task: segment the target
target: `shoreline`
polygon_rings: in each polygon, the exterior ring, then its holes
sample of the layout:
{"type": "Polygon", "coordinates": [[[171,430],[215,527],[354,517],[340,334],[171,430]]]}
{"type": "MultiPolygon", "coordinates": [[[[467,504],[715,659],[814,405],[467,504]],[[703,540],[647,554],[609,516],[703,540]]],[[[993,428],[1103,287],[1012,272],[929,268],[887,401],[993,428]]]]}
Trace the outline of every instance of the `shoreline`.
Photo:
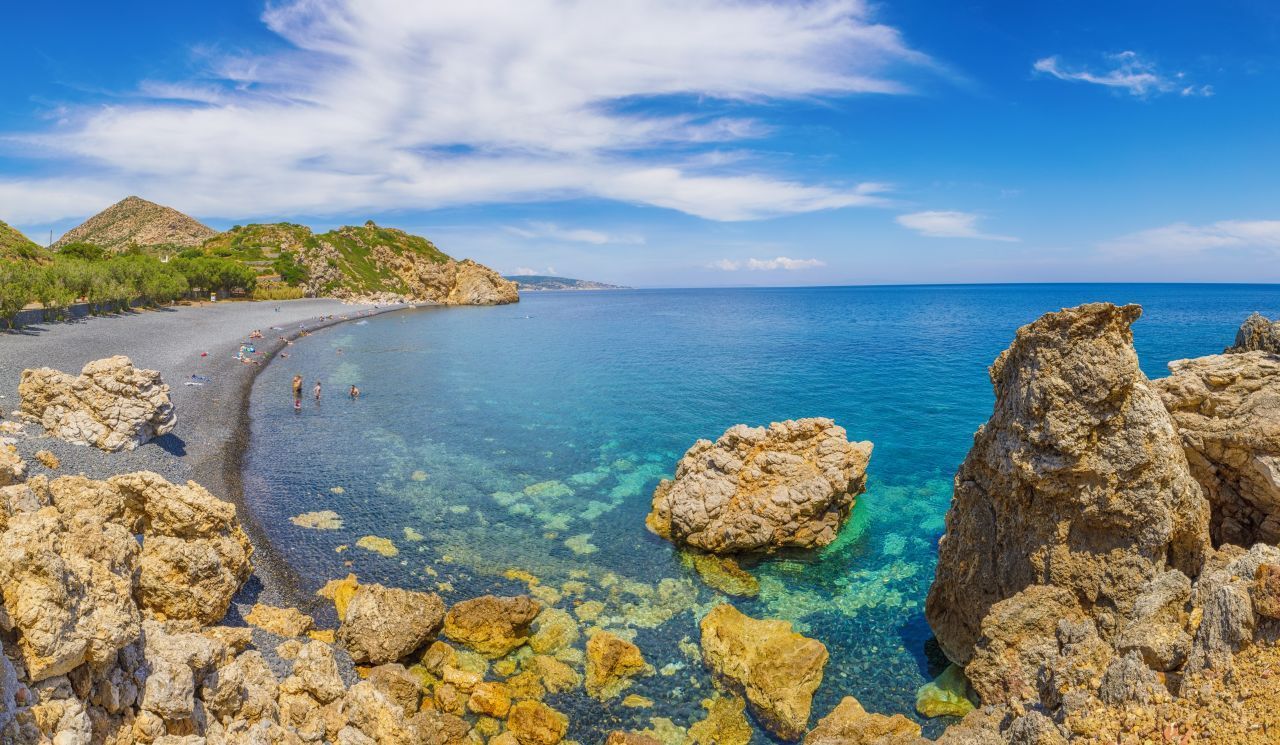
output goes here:
{"type": "Polygon", "coordinates": [[[107,453],[91,447],[70,444],[44,434],[40,425],[28,422],[13,443],[29,465],[29,475],[43,474],[51,478],[80,474],[94,479],[139,470],[155,471],[171,481],[194,481],[234,506],[253,547],[254,572],[236,596],[233,607],[261,602],[298,607],[308,611],[324,609],[323,602],[299,592],[298,573],[269,539],[255,511],[245,501],[242,466],[252,437],[249,411],[251,392],[258,375],[288,346],[277,337],[296,341],[303,330],[312,333],[351,321],[408,309],[409,305],[385,306],[346,305],[330,298],[281,301],[243,301],[163,307],[33,326],[25,332],[0,333],[0,422],[17,420],[9,414],[18,408],[17,388],[23,368],[50,367],[75,375],[89,361],[115,355],[127,355],[138,367],[160,370],[177,409],[178,425],[173,432],[130,451],[107,453]],[[250,341],[260,352],[258,365],[245,365],[233,357],[255,327],[263,331],[264,338],[250,341]],[[57,470],[47,469],[32,457],[37,450],[50,450],[63,462],[57,470]],[[213,381],[203,386],[184,386],[193,372],[208,375],[213,381]]]}

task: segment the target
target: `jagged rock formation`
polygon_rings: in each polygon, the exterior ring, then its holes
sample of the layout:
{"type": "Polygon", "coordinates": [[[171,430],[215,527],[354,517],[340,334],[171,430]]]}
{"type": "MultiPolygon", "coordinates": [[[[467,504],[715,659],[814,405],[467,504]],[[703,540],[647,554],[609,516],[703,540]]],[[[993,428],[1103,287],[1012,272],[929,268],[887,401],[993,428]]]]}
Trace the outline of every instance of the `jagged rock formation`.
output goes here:
{"type": "Polygon", "coordinates": [[[865,473],[872,449],[871,442],[849,443],[845,430],[829,419],[813,418],[771,424],[768,428],[738,425],[727,430],[715,443],[699,439],[680,460],[674,480],[663,480],[655,490],[646,524],[651,531],[675,543],[714,553],[770,551],[782,548],[815,548],[831,543],[853,507],[857,495],[865,490],[865,473]]]}
{"type": "Polygon", "coordinates": [[[813,693],[821,683],[828,654],[823,643],[794,632],[790,622],[778,620],[759,620],[746,616],[727,603],[713,609],[701,622],[701,643],[704,664],[724,683],[744,696],[760,724],[777,737],[787,740],[798,740],[804,735],[810,715],[813,693]]]}
{"type": "Polygon", "coordinates": [[[1275,354],[1280,354],[1280,322],[1273,322],[1256,312],[1246,319],[1237,332],[1234,345],[1223,350],[1227,354],[1259,351],[1275,354]]]}
{"type": "Polygon", "coordinates": [[[100,212],[66,233],[54,245],[55,249],[71,243],[88,242],[109,250],[120,251],[132,246],[168,246],[191,247],[198,246],[216,234],[214,230],[177,210],[148,201],[135,196],[130,196],[100,212]]]}
{"type": "Polygon", "coordinates": [[[25,481],[26,476],[26,464],[14,446],[6,443],[0,443],[0,486],[7,486],[25,481]]]}
{"type": "Polygon", "coordinates": [[[989,371],[997,399],[991,419],[978,430],[973,447],[959,471],[925,613],[946,655],[959,664],[968,664],[983,633],[982,622],[994,605],[1037,583],[1069,589],[1086,612],[1114,630],[1132,617],[1137,594],[1154,576],[1172,567],[1195,577],[1208,549],[1209,510],[1199,485],[1192,478],[1170,416],[1138,365],[1129,325],[1142,313],[1139,307],[1092,304],[1048,314],[1019,330],[1012,345],[999,356],[989,371]]]}
{"type": "Polygon", "coordinates": [[[87,363],[76,377],[50,368],[25,369],[19,386],[20,412],[24,418],[41,424],[49,434],[72,443],[94,446],[107,451],[131,450],[155,437],[167,434],[176,424],[176,417],[167,386],[156,371],[135,368],[128,357],[116,356],[87,363]]]}
{"type": "Polygon", "coordinates": [[[1171,376],[1154,382],[1179,431],[1192,474],[1202,486],[1214,512],[1211,529],[1214,542],[1250,546],[1258,542],[1280,543],[1280,358],[1266,351],[1250,351],[1171,362],[1171,376]]]}
{"type": "Polygon", "coordinates": [[[1225,543],[1216,551],[1208,545],[1209,506],[1192,472],[1215,496],[1213,526],[1253,539],[1266,520],[1239,520],[1232,500],[1248,492],[1250,459],[1267,459],[1271,413],[1268,356],[1264,351],[1180,361],[1169,378],[1149,384],[1138,371],[1127,328],[1139,311],[1099,303],[1049,314],[1023,329],[991,369],[998,399],[992,418],[976,435],[973,449],[961,467],[926,613],[946,653],[959,663],[982,704],[938,740],[949,745],[1090,742],[1271,742],[1280,728],[1280,688],[1264,679],[1280,660],[1280,549],[1262,541],[1247,549],[1225,543]],[[1170,446],[1176,420],[1188,458],[1170,446]],[[1173,413],[1152,405],[1158,390],[1173,413]]]}

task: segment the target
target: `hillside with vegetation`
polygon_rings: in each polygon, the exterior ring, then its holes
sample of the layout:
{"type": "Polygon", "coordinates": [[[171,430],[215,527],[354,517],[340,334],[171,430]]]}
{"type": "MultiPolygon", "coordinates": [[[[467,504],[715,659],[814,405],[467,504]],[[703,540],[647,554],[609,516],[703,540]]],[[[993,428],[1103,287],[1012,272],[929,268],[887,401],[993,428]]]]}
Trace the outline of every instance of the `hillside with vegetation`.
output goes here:
{"type": "Polygon", "coordinates": [[[184,247],[198,246],[218,233],[213,229],[174,209],[134,196],[130,196],[111,206],[64,234],[54,245],[55,250],[72,243],[89,243],[113,252],[123,251],[133,247],[147,248],[184,247]]]}
{"type": "Polygon", "coordinates": [[[51,255],[47,250],[32,241],[19,231],[0,220],[0,260],[29,260],[43,263],[48,261],[51,255]]]}

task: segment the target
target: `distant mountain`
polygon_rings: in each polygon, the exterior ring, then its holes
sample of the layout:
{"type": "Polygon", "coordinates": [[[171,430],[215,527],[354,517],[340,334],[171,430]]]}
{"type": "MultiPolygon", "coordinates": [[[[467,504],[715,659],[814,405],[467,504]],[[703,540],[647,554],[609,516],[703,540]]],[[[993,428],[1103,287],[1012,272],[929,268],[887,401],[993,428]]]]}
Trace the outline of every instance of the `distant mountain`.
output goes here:
{"type": "Polygon", "coordinates": [[[587,280],[541,275],[507,275],[505,279],[516,282],[520,290],[534,291],[551,290],[606,290],[631,289],[626,287],[587,280]]]}
{"type": "Polygon", "coordinates": [[[159,246],[194,247],[217,235],[217,231],[178,211],[134,196],[130,196],[100,212],[66,233],[54,245],[55,249],[71,243],[82,242],[92,243],[110,251],[122,251],[133,245],[144,247],[159,246]]]}
{"type": "Polygon", "coordinates": [[[43,262],[49,258],[49,251],[29,239],[19,231],[0,220],[0,260],[12,260],[17,259],[43,262]]]}

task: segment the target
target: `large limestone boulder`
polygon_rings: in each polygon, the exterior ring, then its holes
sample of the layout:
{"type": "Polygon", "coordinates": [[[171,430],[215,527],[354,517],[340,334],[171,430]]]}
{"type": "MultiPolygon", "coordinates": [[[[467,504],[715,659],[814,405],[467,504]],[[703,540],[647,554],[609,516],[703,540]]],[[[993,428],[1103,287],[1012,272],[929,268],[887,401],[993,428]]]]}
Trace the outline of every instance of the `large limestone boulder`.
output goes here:
{"type": "Polygon", "coordinates": [[[72,443],[94,446],[110,452],[133,449],[151,439],[169,433],[176,425],[176,417],[167,386],[156,371],[135,368],[128,357],[116,356],[87,363],[77,377],[48,368],[24,369],[19,387],[20,411],[24,418],[39,423],[52,435],[72,443]]]}
{"type": "Polygon", "coordinates": [[[1263,350],[1171,361],[1171,376],[1153,381],[1176,424],[1192,474],[1201,485],[1212,507],[1211,533],[1215,544],[1230,543],[1247,548],[1257,542],[1280,543],[1280,357],[1263,350]]]}
{"type": "Polygon", "coordinates": [[[421,646],[441,628],[445,612],[443,601],[438,595],[395,588],[388,588],[378,584],[360,584],[347,605],[337,636],[338,641],[344,645],[357,663],[379,665],[397,661],[421,646]]]}
{"type": "Polygon", "coordinates": [[[743,614],[727,603],[713,609],[701,622],[701,646],[704,663],[720,680],[745,697],[754,715],[765,729],[784,740],[797,740],[804,735],[810,715],[813,693],[821,683],[828,654],[823,643],[794,632],[790,622],[778,620],[757,620],[743,614]]]}
{"type": "Polygon", "coordinates": [[[985,618],[995,604],[1034,584],[1051,585],[1070,591],[1087,614],[1109,635],[1133,615],[1136,598],[1154,576],[1171,568],[1196,577],[1209,547],[1209,508],[1199,484],[1192,477],[1179,436],[1157,392],[1138,367],[1130,326],[1141,314],[1140,307],[1098,303],[1051,313],[1018,330],[1014,343],[996,359],[989,372],[997,396],[993,414],[975,435],[973,446],[957,474],[934,581],[927,600],[926,615],[945,654],[960,665],[971,661],[985,618]]]}
{"type": "Polygon", "coordinates": [[[1234,345],[1224,351],[1228,354],[1261,351],[1273,354],[1280,354],[1280,323],[1271,321],[1255,311],[1246,319],[1237,332],[1234,345]]]}
{"type": "Polygon", "coordinates": [[[872,449],[871,442],[848,442],[845,430],[829,419],[812,418],[774,423],[767,428],[738,425],[727,430],[715,443],[699,439],[679,462],[674,480],[663,480],[656,489],[646,523],[653,532],[675,543],[714,553],[755,552],[787,548],[813,548],[831,544],[854,505],[856,496],[864,491],[866,469],[872,449]]]}
{"type": "Polygon", "coordinates": [[[851,696],[846,696],[826,717],[822,718],[804,740],[804,745],[927,745],[928,741],[921,736],[921,727],[901,714],[885,715],[866,712],[858,700],[851,696]]]}

